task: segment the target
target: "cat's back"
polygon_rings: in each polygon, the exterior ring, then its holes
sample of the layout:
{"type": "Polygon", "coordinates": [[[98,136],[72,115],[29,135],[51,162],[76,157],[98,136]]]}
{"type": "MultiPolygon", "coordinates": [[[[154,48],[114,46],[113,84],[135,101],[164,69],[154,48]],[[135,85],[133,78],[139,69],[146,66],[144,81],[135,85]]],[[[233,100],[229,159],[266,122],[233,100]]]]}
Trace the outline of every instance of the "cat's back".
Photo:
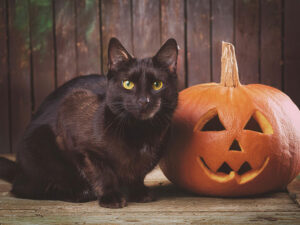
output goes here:
{"type": "Polygon", "coordinates": [[[63,85],[58,88],[53,92],[46,98],[33,116],[32,120],[36,120],[44,114],[50,115],[48,114],[53,111],[57,111],[57,108],[62,100],[68,95],[73,92],[77,90],[88,90],[96,95],[103,96],[105,96],[106,88],[106,76],[102,75],[92,74],[91,75],[81,76],[73,79],[67,82],[63,85]]]}
{"type": "Polygon", "coordinates": [[[77,133],[84,134],[87,138],[89,135],[87,131],[91,132],[90,125],[94,114],[105,97],[106,87],[106,77],[102,75],[88,75],[86,76],[81,76],[69,81],[57,89],[48,96],[41,105],[33,117],[30,123],[24,133],[23,137],[20,141],[17,159],[19,161],[20,165],[28,160],[28,156],[39,154],[39,152],[45,152],[48,146],[52,146],[52,151],[54,151],[57,140],[55,140],[59,134],[59,125],[63,129],[68,129],[72,132],[80,131],[77,133]],[[38,140],[44,140],[41,142],[38,140]]]}
{"type": "Polygon", "coordinates": [[[31,133],[31,131],[37,128],[38,126],[48,124],[54,131],[56,124],[57,118],[57,114],[62,103],[67,96],[77,91],[87,90],[89,92],[100,98],[105,98],[107,80],[105,75],[90,74],[92,75],[80,76],[75,78],[67,82],[58,88],[49,95],[42,103],[36,112],[33,116],[31,122],[28,127],[25,133],[26,136],[31,133]]]}

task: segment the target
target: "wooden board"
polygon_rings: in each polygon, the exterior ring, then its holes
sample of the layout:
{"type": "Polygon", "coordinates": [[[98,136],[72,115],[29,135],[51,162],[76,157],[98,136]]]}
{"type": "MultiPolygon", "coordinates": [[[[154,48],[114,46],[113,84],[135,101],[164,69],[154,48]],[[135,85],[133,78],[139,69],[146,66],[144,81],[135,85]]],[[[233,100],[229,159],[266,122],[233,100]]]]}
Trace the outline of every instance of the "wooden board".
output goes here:
{"type": "Polygon", "coordinates": [[[8,40],[7,33],[7,11],[6,1],[0,1],[0,50],[1,48],[0,55],[0,98],[1,105],[0,110],[0,146],[2,146],[0,149],[0,153],[10,153],[10,139],[9,137],[10,133],[9,120],[10,122],[9,109],[10,105],[9,104],[9,84],[8,80],[9,76],[8,71],[8,54],[7,56],[8,51],[7,40],[8,40]]]}
{"type": "Polygon", "coordinates": [[[102,32],[102,63],[103,71],[106,75],[107,71],[107,54],[109,41],[113,36],[119,39],[124,47],[128,50],[131,55],[133,53],[132,38],[131,10],[131,0],[101,0],[101,10],[102,32]]]}
{"type": "MultiPolygon", "coordinates": [[[[34,211],[36,210],[20,210],[17,215],[9,213],[12,211],[5,210],[1,212],[6,213],[6,214],[2,219],[3,224],[11,224],[15,225],[32,224],[46,225],[53,224],[61,225],[76,224],[95,224],[93,225],[102,224],[241,224],[245,225],[262,224],[267,224],[292,225],[299,224],[299,212],[291,212],[271,213],[267,212],[263,213],[257,212],[240,212],[238,218],[236,212],[198,212],[196,211],[184,213],[178,212],[168,212],[154,211],[137,213],[119,212],[119,211],[87,213],[79,210],[75,213],[62,214],[34,211]],[[28,215],[26,216],[21,216],[22,214],[28,215]]],[[[70,211],[74,210],[72,207],[70,211]]]]}
{"type": "Polygon", "coordinates": [[[235,39],[236,54],[237,58],[238,66],[239,70],[240,80],[242,84],[259,83],[260,79],[259,74],[259,0],[246,0],[244,1],[235,1],[235,39]]]}
{"type": "Polygon", "coordinates": [[[154,56],[160,47],[160,19],[159,21],[160,15],[160,6],[159,1],[147,0],[142,1],[138,0],[132,0],[132,12],[133,34],[133,50],[134,56],[141,58],[154,56]]]}
{"type": "Polygon", "coordinates": [[[10,80],[11,112],[11,141],[12,151],[16,152],[18,143],[31,117],[32,110],[31,91],[31,74],[30,45],[29,20],[29,8],[28,1],[13,0],[8,1],[9,10],[8,14],[9,18],[9,70],[10,80]]]}
{"type": "Polygon", "coordinates": [[[221,61],[222,41],[233,43],[234,39],[234,4],[233,0],[229,0],[225,1],[221,0],[213,0],[212,3],[212,60],[212,82],[220,82],[221,70],[221,61]]]}
{"type": "Polygon", "coordinates": [[[187,0],[187,46],[188,68],[188,73],[187,82],[188,86],[189,86],[201,83],[206,83],[211,81],[211,62],[210,58],[211,54],[210,37],[210,1],[204,0],[192,1],[194,0],[187,0]]]}
{"type": "Polygon", "coordinates": [[[176,39],[179,46],[179,53],[177,63],[178,85],[180,90],[186,87],[185,80],[186,82],[185,60],[186,62],[185,53],[185,17],[184,13],[185,5],[184,0],[162,0],[161,3],[161,40],[162,40],[161,44],[163,44],[167,39],[172,38],[176,39]]]}
{"type": "Polygon", "coordinates": [[[299,92],[300,80],[300,41],[299,43],[300,37],[300,28],[299,24],[300,19],[300,15],[299,11],[300,7],[300,1],[296,0],[292,0],[288,1],[284,1],[284,61],[284,90],[298,106],[300,109],[300,96],[299,92]]]}
{"type": "Polygon", "coordinates": [[[75,1],[71,0],[63,0],[65,1],[58,0],[54,0],[55,16],[55,24],[56,46],[56,58],[57,80],[57,86],[61,85],[67,81],[77,76],[77,69],[76,46],[76,39],[75,34],[76,36],[75,28],[76,24],[75,17],[75,1]]]}
{"type": "Polygon", "coordinates": [[[281,90],[282,86],[282,35],[282,15],[281,0],[271,0],[267,1],[261,1],[261,38],[261,51],[260,61],[261,83],[275,87],[281,90]]]}
{"type": "Polygon", "coordinates": [[[26,223],[33,224],[98,224],[102,223],[109,224],[196,224],[299,224],[300,220],[300,208],[289,197],[287,193],[283,192],[274,193],[255,198],[221,198],[203,197],[191,194],[180,189],[173,185],[165,178],[160,169],[157,168],[146,177],[145,183],[151,188],[157,198],[156,201],[149,203],[130,203],[127,207],[120,209],[108,209],[99,207],[96,201],[85,203],[72,203],[57,201],[42,201],[19,199],[12,197],[8,192],[10,185],[0,179],[0,223],[7,224],[22,224],[26,223]]]}
{"type": "Polygon", "coordinates": [[[101,54],[100,39],[100,35],[99,0],[76,0],[76,36],[77,44],[76,42],[77,50],[77,57],[78,75],[85,75],[93,73],[101,73],[101,54]]]}
{"type": "Polygon", "coordinates": [[[34,0],[30,0],[30,31],[31,35],[32,57],[33,92],[34,96],[33,100],[33,109],[36,110],[41,103],[49,93],[53,91],[55,87],[55,64],[53,32],[53,6],[51,0],[40,0],[38,1],[34,0]]]}

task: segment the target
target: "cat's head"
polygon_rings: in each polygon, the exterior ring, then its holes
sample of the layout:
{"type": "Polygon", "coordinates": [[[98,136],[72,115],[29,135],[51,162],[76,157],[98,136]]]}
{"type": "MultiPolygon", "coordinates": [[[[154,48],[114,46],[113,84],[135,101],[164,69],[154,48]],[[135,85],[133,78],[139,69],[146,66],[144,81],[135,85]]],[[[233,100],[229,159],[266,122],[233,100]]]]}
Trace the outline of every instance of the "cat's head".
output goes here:
{"type": "Polygon", "coordinates": [[[167,112],[173,112],[177,104],[178,91],[177,90],[177,76],[176,71],[178,51],[178,47],[176,41],[172,39],[167,40],[163,46],[158,51],[155,56],[149,58],[139,59],[132,57],[128,52],[116,38],[112,38],[110,41],[108,51],[108,85],[106,101],[108,106],[113,113],[120,117],[124,117],[131,116],[136,119],[141,120],[146,120],[151,119],[160,113],[167,112]]]}

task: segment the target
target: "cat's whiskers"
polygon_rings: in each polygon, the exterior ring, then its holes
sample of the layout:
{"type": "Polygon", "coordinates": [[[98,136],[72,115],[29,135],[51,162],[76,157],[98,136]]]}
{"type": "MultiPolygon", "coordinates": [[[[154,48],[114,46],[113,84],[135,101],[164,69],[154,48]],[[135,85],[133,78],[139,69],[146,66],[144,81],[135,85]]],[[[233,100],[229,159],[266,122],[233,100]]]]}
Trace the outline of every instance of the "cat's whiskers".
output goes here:
{"type": "Polygon", "coordinates": [[[121,137],[122,135],[122,126],[125,126],[122,124],[125,124],[125,118],[126,117],[122,116],[122,113],[124,113],[123,111],[120,115],[119,113],[117,116],[116,133],[118,137],[121,137]]]}
{"type": "Polygon", "coordinates": [[[174,108],[174,104],[170,104],[168,101],[164,100],[162,101],[162,105],[164,108],[171,109],[173,110],[174,108]]]}
{"type": "Polygon", "coordinates": [[[119,119],[122,119],[120,118],[125,117],[120,115],[124,114],[122,107],[120,107],[117,109],[120,113],[119,112],[116,116],[116,119],[111,121],[106,127],[105,125],[104,133],[106,133],[111,127],[117,123],[119,123],[119,119]]]}
{"type": "Polygon", "coordinates": [[[114,120],[110,123],[109,124],[109,125],[105,127],[104,132],[106,133],[114,124],[114,127],[118,127],[118,126],[120,122],[125,117],[120,115],[124,114],[124,112],[119,113],[121,114],[116,115],[116,119],[114,120]]]}

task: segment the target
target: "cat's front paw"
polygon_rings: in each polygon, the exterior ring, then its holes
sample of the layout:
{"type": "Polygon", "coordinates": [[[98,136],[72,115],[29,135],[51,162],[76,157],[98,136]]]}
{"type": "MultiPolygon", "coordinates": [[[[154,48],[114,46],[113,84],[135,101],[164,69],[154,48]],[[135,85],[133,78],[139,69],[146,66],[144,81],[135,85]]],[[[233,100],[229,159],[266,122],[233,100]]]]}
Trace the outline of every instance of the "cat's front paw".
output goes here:
{"type": "Polygon", "coordinates": [[[126,206],[127,206],[127,202],[124,196],[117,192],[112,192],[107,194],[106,194],[100,197],[99,201],[99,205],[102,207],[109,208],[122,208],[126,206]]]}
{"type": "Polygon", "coordinates": [[[155,197],[154,197],[152,192],[148,190],[144,190],[142,191],[138,191],[134,193],[131,193],[129,199],[129,201],[133,202],[144,203],[155,201],[155,197]]]}

